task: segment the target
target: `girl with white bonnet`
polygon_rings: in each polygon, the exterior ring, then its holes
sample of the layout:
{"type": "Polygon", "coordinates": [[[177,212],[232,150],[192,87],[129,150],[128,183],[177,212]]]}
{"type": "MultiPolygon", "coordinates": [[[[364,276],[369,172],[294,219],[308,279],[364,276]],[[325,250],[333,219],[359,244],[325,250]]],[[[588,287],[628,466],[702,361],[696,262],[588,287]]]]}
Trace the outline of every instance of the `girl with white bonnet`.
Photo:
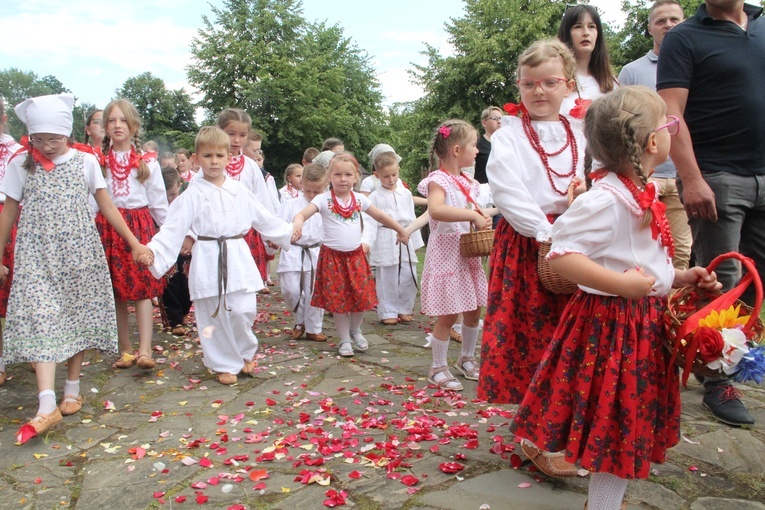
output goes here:
{"type": "MultiPolygon", "coordinates": [[[[47,430],[62,420],[62,416],[76,413],[83,407],[79,379],[85,349],[96,348],[109,353],[117,353],[116,315],[106,259],[88,204],[88,196],[92,195],[104,215],[131,247],[134,260],[143,254],[151,258],[151,251],[138,242],[107,195],[99,163],[94,156],[68,146],[67,139],[72,131],[72,110],[74,98],[70,93],[29,98],[14,108],[18,118],[27,126],[29,137],[28,149],[10,160],[0,190],[7,197],[0,216],[0,246],[5,246],[22,201],[24,206],[18,225],[13,285],[10,292],[5,332],[5,359],[7,363],[35,362],[39,404],[36,415],[21,427],[16,437],[17,443],[23,443],[47,430]],[[63,389],[63,399],[58,407],[54,387],[56,364],[67,361],[67,379],[63,389]]],[[[0,282],[7,277],[8,269],[0,265],[0,282]]]]}

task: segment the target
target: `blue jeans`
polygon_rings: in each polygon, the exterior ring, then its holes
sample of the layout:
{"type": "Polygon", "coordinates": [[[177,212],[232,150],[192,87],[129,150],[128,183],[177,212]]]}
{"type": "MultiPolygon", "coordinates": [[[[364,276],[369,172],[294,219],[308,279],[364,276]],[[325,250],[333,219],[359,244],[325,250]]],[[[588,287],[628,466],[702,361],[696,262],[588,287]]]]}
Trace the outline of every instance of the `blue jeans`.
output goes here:
{"type": "MultiPolygon", "coordinates": [[[[730,252],[738,252],[754,260],[761,279],[765,279],[765,176],[741,176],[725,172],[703,173],[704,179],[714,193],[718,218],[717,222],[695,218],[689,218],[693,239],[693,251],[699,265],[706,266],[718,255],[730,252]]],[[[728,260],[722,263],[716,269],[718,279],[723,285],[723,290],[729,290],[740,280],[742,271],[739,261],[728,260]]],[[[754,303],[754,286],[750,285],[742,299],[750,305],[754,303]]],[[[678,181],[680,190],[683,185],[678,181]]]]}

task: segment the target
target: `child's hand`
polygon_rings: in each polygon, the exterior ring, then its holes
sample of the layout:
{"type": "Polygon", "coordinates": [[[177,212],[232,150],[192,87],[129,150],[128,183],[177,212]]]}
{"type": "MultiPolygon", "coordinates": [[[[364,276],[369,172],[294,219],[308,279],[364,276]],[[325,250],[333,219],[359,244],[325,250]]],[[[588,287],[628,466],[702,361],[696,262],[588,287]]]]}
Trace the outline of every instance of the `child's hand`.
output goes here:
{"type": "Polygon", "coordinates": [[[587,191],[585,181],[575,177],[572,181],[571,185],[570,185],[573,189],[573,198],[575,198],[587,191]]]}
{"type": "Polygon", "coordinates": [[[369,245],[365,243],[361,243],[361,246],[364,254],[369,254],[370,252],[370,247],[369,245]]]}
{"type": "Polygon", "coordinates": [[[194,240],[191,236],[186,236],[182,245],[180,252],[181,255],[186,256],[190,255],[195,241],[194,240]]]}
{"type": "Polygon", "coordinates": [[[290,243],[294,243],[302,237],[302,227],[300,227],[295,224],[293,224],[293,228],[294,228],[291,238],[290,243]]]}
{"type": "Polygon", "coordinates": [[[397,243],[400,244],[406,244],[409,242],[410,236],[407,232],[403,235],[401,234],[397,234],[397,243]]]}
{"type": "Polygon", "coordinates": [[[280,247],[268,239],[265,243],[269,246],[268,247],[274,250],[276,250],[280,247]]]}
{"type": "Polygon", "coordinates": [[[154,261],[154,255],[151,249],[144,245],[140,245],[132,250],[132,258],[134,262],[139,263],[143,265],[148,266],[152,265],[154,261]]]}
{"type": "Polygon", "coordinates": [[[700,288],[710,290],[718,290],[722,288],[722,283],[717,280],[716,273],[714,272],[709,273],[705,268],[696,266],[684,271],[676,271],[676,275],[673,284],[674,287],[692,286],[694,285],[700,288]]]}
{"type": "Polygon", "coordinates": [[[488,220],[484,215],[476,211],[472,211],[474,212],[473,218],[471,221],[475,227],[476,230],[482,230],[487,226],[488,220]]]}
{"type": "Polygon", "coordinates": [[[650,293],[655,282],[655,278],[653,276],[645,274],[642,268],[638,269],[633,269],[626,271],[623,275],[623,292],[619,293],[624,297],[630,299],[641,299],[650,293]]]}
{"type": "Polygon", "coordinates": [[[0,284],[4,283],[6,280],[9,274],[9,268],[4,265],[0,264],[0,284]]]}

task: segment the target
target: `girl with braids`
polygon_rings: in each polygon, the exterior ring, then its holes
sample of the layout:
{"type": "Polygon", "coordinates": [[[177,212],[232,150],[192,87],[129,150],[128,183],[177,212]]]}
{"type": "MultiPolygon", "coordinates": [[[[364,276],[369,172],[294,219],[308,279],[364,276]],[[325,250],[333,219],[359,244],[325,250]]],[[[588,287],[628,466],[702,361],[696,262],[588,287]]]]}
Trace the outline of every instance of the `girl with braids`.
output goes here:
{"type": "MultiPolygon", "coordinates": [[[[568,189],[583,179],[584,138],[581,121],[560,114],[560,104],[573,91],[576,65],[572,53],[562,42],[551,39],[534,42],[519,58],[517,82],[521,99],[520,105],[506,105],[511,114],[518,110],[521,116],[507,115],[502,117],[502,127],[492,135],[492,149],[487,166],[487,174],[494,203],[504,217],[498,223],[490,262],[489,293],[481,351],[482,366],[477,391],[478,397],[493,403],[517,404],[521,402],[570,296],[551,293],[540,282],[537,266],[540,243],[549,242],[553,221],[568,208],[568,189]]],[[[577,476],[577,468],[566,462],[561,453],[540,452],[534,445],[524,442],[521,446],[525,454],[547,475],[561,477],[577,476]]],[[[583,184],[577,191],[584,191],[583,184]]]]}
{"type": "MultiPolygon", "coordinates": [[[[4,98],[0,95],[0,184],[3,181],[9,161],[14,154],[23,148],[10,135],[6,133],[6,126],[8,118],[5,112],[5,105],[4,98]]],[[[2,252],[2,265],[8,268],[9,272],[8,276],[4,283],[0,286],[0,318],[5,319],[13,272],[13,263],[17,223],[15,218],[9,234],[9,239],[2,252]]],[[[4,385],[6,380],[6,373],[3,355],[3,346],[2,325],[0,325],[0,386],[4,385]]],[[[6,198],[4,194],[0,192],[0,211],[2,211],[6,198]]]]}
{"type": "Polygon", "coordinates": [[[328,173],[331,190],[314,197],[309,204],[294,216],[293,221],[295,233],[292,239],[293,243],[301,237],[303,225],[315,214],[321,214],[323,233],[323,241],[319,251],[316,270],[316,278],[310,305],[332,313],[339,342],[339,355],[345,357],[354,356],[354,350],[367,351],[369,345],[360,328],[365,312],[375,307],[377,303],[374,280],[361,243],[363,225],[362,212],[384,225],[396,231],[398,242],[407,243],[409,237],[405,229],[395,220],[373,205],[365,195],[352,191],[360,176],[359,164],[353,156],[347,153],[334,155],[329,164],[328,173]]]}
{"type": "Polygon", "coordinates": [[[568,7],[559,27],[558,39],[568,46],[574,54],[576,61],[576,73],[575,92],[571,94],[562,102],[561,111],[582,118],[585,106],[591,101],[613,90],[618,83],[613,73],[604,36],[600,17],[596,7],[584,4],[568,7]],[[582,108],[576,108],[578,104],[582,104],[582,108]]]}
{"type": "Polygon", "coordinates": [[[698,266],[685,271],[672,268],[673,239],[653,184],[647,181],[655,166],[663,162],[668,154],[671,135],[677,133],[679,119],[665,116],[666,106],[658,95],[644,86],[623,87],[593,102],[585,116],[585,134],[591,155],[603,164],[602,169],[590,175],[595,183],[585,196],[577,200],[552,226],[551,268],[580,286],[571,298],[511,426],[511,431],[549,451],[565,451],[566,460],[591,471],[589,486],[589,509],[619,510],[628,479],[649,477],[651,462],[664,463],[667,449],[678,443],[680,431],[680,405],[677,367],[671,366],[663,345],[666,296],[671,287],[694,285],[711,290],[721,287],[715,275],[698,266]]]}
{"type": "MultiPolygon", "coordinates": [[[[126,99],[117,99],[108,104],[103,113],[105,124],[105,134],[102,147],[105,165],[103,169],[107,191],[133,233],[143,245],[150,240],[162,224],[167,214],[168,203],[161,171],[156,159],[140,154],[137,148],[141,147],[139,132],[141,122],[136,108],[126,99]]],[[[116,305],[120,357],[113,366],[117,368],[127,368],[135,364],[144,369],[152,369],[157,365],[152,356],[152,298],[163,294],[164,282],[155,280],[148,269],[132,264],[129,247],[103,215],[99,213],[96,217],[96,222],[103,244],[111,275],[116,305]],[[128,301],[134,301],[139,337],[138,352],[134,354],[128,327],[128,301]]]]}
{"type": "Polygon", "coordinates": [[[434,329],[428,340],[432,346],[433,360],[427,380],[442,389],[460,391],[463,385],[449,372],[447,357],[451,329],[459,313],[463,314],[461,354],[454,367],[468,379],[477,380],[479,368],[474,353],[478,335],[481,307],[486,305],[487,283],[480,258],[463,258],[460,254],[459,243],[460,235],[469,232],[471,222],[478,231],[491,225],[490,219],[476,205],[480,185],[460,169],[473,166],[477,152],[477,131],[465,121],[452,119],[441,124],[434,133],[430,148],[432,172],[418,185],[418,192],[428,199],[430,236],[425,257],[421,288],[422,313],[437,316],[434,329]]]}
{"type": "MultiPolygon", "coordinates": [[[[93,155],[68,146],[67,138],[72,132],[72,109],[75,98],[70,93],[31,98],[15,107],[16,115],[28,128],[31,143],[10,162],[0,188],[6,196],[5,206],[0,214],[0,247],[6,244],[21,203],[25,205],[18,226],[14,280],[8,303],[6,330],[6,357],[9,362],[35,362],[39,404],[36,416],[23,425],[16,437],[17,442],[23,443],[60,422],[63,416],[79,412],[84,401],[80,393],[80,372],[85,350],[95,348],[110,354],[117,353],[117,332],[113,294],[110,288],[107,262],[88,204],[88,197],[93,196],[104,217],[129,245],[136,260],[142,255],[152,260],[151,251],[139,243],[108,196],[99,162],[93,155]],[[57,364],[65,361],[67,375],[59,407],[54,389],[57,364]]],[[[0,284],[7,275],[7,267],[0,268],[0,284]]]]}

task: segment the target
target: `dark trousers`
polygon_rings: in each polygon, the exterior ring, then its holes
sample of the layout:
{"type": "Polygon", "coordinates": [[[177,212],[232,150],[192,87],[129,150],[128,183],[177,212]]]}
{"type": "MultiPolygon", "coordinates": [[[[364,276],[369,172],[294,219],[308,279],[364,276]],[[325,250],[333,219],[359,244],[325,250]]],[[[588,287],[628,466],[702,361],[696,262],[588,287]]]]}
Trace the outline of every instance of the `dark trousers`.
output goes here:
{"type": "Polygon", "coordinates": [[[184,270],[184,266],[188,267],[190,256],[179,256],[176,262],[176,271],[168,280],[162,298],[169,324],[172,327],[184,324],[184,316],[189,313],[191,305],[188,283],[188,277],[184,270]]]}

